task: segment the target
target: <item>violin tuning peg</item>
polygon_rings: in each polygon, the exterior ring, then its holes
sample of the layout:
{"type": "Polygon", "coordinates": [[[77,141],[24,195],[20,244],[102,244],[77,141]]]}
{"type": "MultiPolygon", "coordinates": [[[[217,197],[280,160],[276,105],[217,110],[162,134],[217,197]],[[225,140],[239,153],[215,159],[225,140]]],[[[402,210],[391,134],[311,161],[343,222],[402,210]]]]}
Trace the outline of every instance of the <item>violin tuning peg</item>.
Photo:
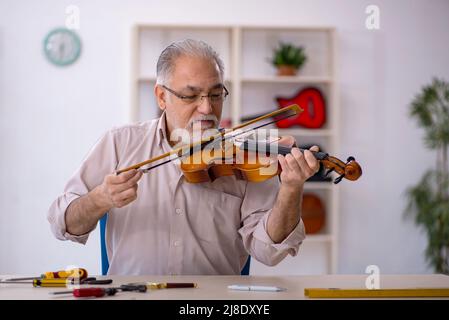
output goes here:
{"type": "Polygon", "coordinates": [[[324,173],[324,177],[327,177],[330,173],[334,171],[334,168],[330,168],[332,169],[327,170],[325,174],[324,173]]]}
{"type": "Polygon", "coordinates": [[[349,161],[353,161],[356,159],[352,156],[351,156],[347,158],[347,163],[351,162],[349,161]]]}
{"type": "Polygon", "coordinates": [[[334,184],[338,184],[340,182],[342,182],[340,181],[344,178],[345,174],[343,174],[341,175],[334,180],[334,184]]]}

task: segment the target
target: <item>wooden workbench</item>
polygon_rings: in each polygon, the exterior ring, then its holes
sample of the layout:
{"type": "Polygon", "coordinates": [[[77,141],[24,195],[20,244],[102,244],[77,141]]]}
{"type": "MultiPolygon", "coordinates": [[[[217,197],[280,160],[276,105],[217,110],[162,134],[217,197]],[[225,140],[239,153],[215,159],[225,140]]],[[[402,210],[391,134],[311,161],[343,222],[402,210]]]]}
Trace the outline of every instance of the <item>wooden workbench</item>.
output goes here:
{"type": "MultiPolygon", "coordinates": [[[[146,293],[128,292],[119,292],[114,296],[104,297],[100,299],[163,300],[294,300],[309,299],[304,294],[304,288],[365,288],[365,282],[367,275],[329,275],[265,277],[259,276],[109,276],[104,278],[113,279],[113,283],[105,287],[138,282],[197,282],[198,288],[166,289],[150,290],[146,293]],[[227,286],[234,284],[246,284],[275,286],[288,289],[282,292],[254,292],[229,290],[227,286]]],[[[415,288],[419,287],[434,288],[449,287],[449,276],[439,275],[380,275],[380,288],[415,288]]],[[[35,288],[30,284],[0,284],[0,299],[4,300],[15,299],[61,300],[70,299],[77,299],[70,295],[58,296],[51,295],[49,292],[62,291],[66,288],[35,288]]],[[[16,277],[20,275],[1,275],[0,279],[16,277]]]]}

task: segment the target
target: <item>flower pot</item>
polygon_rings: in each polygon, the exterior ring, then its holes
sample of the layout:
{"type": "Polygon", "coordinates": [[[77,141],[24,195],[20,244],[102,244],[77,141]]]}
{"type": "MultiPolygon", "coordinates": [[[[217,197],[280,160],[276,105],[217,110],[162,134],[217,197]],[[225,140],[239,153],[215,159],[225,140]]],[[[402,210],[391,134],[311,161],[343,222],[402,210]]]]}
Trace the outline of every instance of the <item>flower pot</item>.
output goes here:
{"type": "Polygon", "coordinates": [[[277,68],[277,75],[280,76],[293,76],[297,74],[297,70],[294,66],[288,65],[279,65],[277,68]]]}

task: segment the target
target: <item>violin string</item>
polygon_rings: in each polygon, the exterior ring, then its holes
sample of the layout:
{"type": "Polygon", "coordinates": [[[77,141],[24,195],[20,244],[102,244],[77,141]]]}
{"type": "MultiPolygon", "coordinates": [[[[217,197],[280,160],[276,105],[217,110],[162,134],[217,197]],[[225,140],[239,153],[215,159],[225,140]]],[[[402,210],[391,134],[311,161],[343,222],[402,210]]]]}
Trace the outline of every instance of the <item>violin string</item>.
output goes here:
{"type": "Polygon", "coordinates": [[[215,143],[224,141],[238,136],[248,132],[256,130],[262,127],[266,126],[293,116],[298,114],[294,113],[286,116],[284,116],[275,120],[271,121],[255,127],[254,128],[250,128],[241,132],[239,132],[233,135],[227,136],[229,137],[224,137],[224,135],[222,135],[220,140],[216,139],[219,141],[214,141],[214,140],[208,143],[215,143]]]}
{"type": "MultiPolygon", "coordinates": [[[[200,145],[203,147],[206,146],[207,145],[219,143],[238,136],[245,133],[256,130],[260,128],[274,123],[296,115],[298,114],[294,113],[293,113],[263,124],[237,133],[237,134],[226,137],[223,135],[219,136],[221,137],[213,140],[205,142],[204,145],[200,145]]],[[[188,155],[192,152],[191,148],[189,148],[186,152],[174,158],[165,161],[160,163],[141,170],[144,173],[146,173],[153,169],[170,162],[174,160],[180,159],[188,155]]],[[[219,131],[221,131],[220,128],[219,131]]]]}
{"type": "MultiPolygon", "coordinates": [[[[144,173],[146,173],[151,170],[165,164],[170,162],[174,160],[180,159],[184,157],[193,153],[193,149],[198,148],[198,146],[192,146],[182,154],[170,159],[155,165],[148,167],[144,169],[139,169],[144,173]]],[[[209,142],[206,141],[201,144],[200,147],[204,144],[208,144],[209,142]]]]}
{"type": "MultiPolygon", "coordinates": [[[[256,130],[260,128],[268,125],[285,119],[291,117],[298,114],[294,113],[288,115],[278,118],[274,120],[255,127],[254,128],[250,128],[241,132],[237,132],[236,134],[228,136],[226,137],[223,133],[220,137],[210,141],[206,141],[205,143],[200,146],[202,147],[209,146],[213,146],[224,141],[231,139],[248,132],[256,130]]],[[[181,155],[174,159],[176,159],[181,158],[190,154],[186,153],[182,155],[181,155]]],[[[222,128],[218,130],[222,132],[223,132],[222,128]]]]}
{"type": "Polygon", "coordinates": [[[160,163],[140,170],[144,173],[146,173],[153,169],[170,162],[174,160],[180,159],[192,153],[194,148],[196,148],[193,146],[191,147],[182,154],[170,159],[160,163]]]}

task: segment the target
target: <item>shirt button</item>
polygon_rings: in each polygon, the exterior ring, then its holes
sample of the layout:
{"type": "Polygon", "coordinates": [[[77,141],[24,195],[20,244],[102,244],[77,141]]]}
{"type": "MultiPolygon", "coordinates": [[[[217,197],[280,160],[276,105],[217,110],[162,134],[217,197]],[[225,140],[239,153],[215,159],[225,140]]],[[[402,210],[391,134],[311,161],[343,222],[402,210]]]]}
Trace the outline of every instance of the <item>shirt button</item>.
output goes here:
{"type": "Polygon", "coordinates": [[[176,214],[180,215],[181,213],[182,215],[182,210],[180,208],[176,208],[175,210],[176,214]]]}
{"type": "Polygon", "coordinates": [[[180,246],[181,245],[181,241],[179,240],[175,240],[177,241],[174,241],[173,245],[176,247],[180,246]]]}

